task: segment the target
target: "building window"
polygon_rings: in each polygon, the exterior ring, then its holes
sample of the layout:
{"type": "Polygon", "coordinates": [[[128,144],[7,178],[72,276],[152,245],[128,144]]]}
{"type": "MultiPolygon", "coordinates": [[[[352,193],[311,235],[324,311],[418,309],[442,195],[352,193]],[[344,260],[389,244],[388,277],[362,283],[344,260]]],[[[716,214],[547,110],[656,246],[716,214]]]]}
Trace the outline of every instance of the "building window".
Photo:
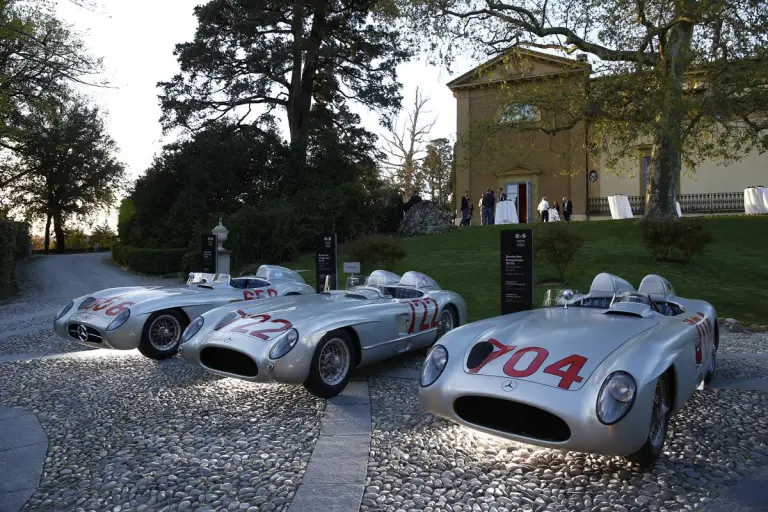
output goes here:
{"type": "Polygon", "coordinates": [[[535,121],[539,120],[538,110],[533,105],[527,104],[521,104],[511,103],[502,107],[498,115],[498,119],[500,123],[515,123],[535,121]]]}

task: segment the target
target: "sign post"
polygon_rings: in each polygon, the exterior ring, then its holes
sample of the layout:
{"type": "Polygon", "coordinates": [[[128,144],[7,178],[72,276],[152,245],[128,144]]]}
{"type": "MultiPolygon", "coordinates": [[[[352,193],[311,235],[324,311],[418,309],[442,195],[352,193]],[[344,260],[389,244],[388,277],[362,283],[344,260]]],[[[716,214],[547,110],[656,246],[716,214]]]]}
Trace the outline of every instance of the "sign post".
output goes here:
{"type": "Polygon", "coordinates": [[[338,291],[337,247],[337,237],[336,233],[322,233],[316,236],[315,245],[316,281],[316,288],[318,293],[325,290],[326,276],[330,276],[330,289],[338,291]]]}
{"type": "Polygon", "coordinates": [[[201,239],[202,265],[201,271],[204,273],[208,273],[215,274],[217,271],[217,259],[216,254],[217,240],[217,236],[212,234],[202,234],[201,239]]]}
{"type": "Polygon", "coordinates": [[[501,230],[501,314],[504,315],[522,311],[534,309],[534,278],[533,245],[533,231],[529,228],[501,230]]]}

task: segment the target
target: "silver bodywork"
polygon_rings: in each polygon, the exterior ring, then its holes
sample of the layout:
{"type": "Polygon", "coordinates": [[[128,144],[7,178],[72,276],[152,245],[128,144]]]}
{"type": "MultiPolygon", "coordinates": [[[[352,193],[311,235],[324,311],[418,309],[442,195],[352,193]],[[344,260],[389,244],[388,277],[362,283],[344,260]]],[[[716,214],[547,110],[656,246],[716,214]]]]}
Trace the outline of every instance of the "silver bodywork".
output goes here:
{"type": "Polygon", "coordinates": [[[180,347],[181,354],[187,360],[214,374],[256,382],[271,381],[300,385],[306,381],[317,345],[328,332],[345,329],[357,345],[352,367],[361,366],[432,345],[437,337],[438,317],[449,307],[454,313],[457,326],[465,323],[467,318],[465,301],[456,293],[441,289],[431,278],[415,272],[407,272],[402,277],[385,271],[376,271],[370,276],[377,279],[377,286],[358,286],[342,291],[327,291],[313,296],[280,298],[269,302],[222,307],[202,315],[204,323],[200,331],[180,347]],[[277,359],[270,358],[270,351],[277,338],[291,328],[297,329],[299,338],[294,347],[285,355],[277,359]],[[233,312],[237,312],[237,319],[218,329],[216,325],[233,312]]]}
{"type": "Polygon", "coordinates": [[[233,278],[227,274],[213,274],[191,273],[186,285],[171,287],[125,287],[105,289],[89,295],[75,298],[73,307],[60,318],[54,321],[54,330],[61,338],[94,348],[108,348],[120,350],[132,350],[139,346],[146,321],[154,312],[172,310],[181,312],[189,319],[193,319],[207,311],[231,303],[249,301],[260,302],[289,294],[316,294],[314,288],[308,285],[298,273],[282,267],[262,264],[255,276],[244,276],[233,278]],[[126,308],[130,310],[130,317],[124,324],[112,331],[106,330],[110,323],[126,308]],[[80,304],[90,297],[98,299],[81,310],[80,304]]]}
{"type": "Polygon", "coordinates": [[[575,451],[627,456],[638,451],[649,437],[654,393],[657,379],[666,372],[671,372],[671,414],[680,410],[714,365],[718,339],[717,315],[708,302],[678,297],[667,280],[657,275],[646,276],[637,290],[624,280],[609,274],[600,274],[594,279],[590,292],[554,306],[502,316],[468,324],[447,334],[437,343],[447,349],[448,359],[444,370],[432,385],[420,385],[419,395],[422,406],[436,415],[486,433],[529,444],[575,451]],[[635,378],[637,390],[634,402],[626,416],[611,425],[602,424],[596,413],[598,396],[606,379],[615,371],[625,371],[635,378]],[[652,299],[660,309],[630,302],[613,303],[618,294],[629,291],[644,294],[652,299]],[[473,347],[480,342],[490,340],[494,351],[481,362],[468,360],[473,347]]]}

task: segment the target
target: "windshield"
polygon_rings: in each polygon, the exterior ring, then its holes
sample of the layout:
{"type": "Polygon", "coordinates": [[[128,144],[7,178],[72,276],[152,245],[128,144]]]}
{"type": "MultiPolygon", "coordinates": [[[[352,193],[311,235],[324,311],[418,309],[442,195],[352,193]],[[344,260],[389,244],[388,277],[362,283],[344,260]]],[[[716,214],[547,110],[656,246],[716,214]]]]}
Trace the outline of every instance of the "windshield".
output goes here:
{"type": "Polygon", "coordinates": [[[225,283],[229,281],[230,275],[228,274],[195,273],[190,273],[188,277],[187,284],[188,285],[210,284],[217,283],[225,283]]]}
{"type": "Polygon", "coordinates": [[[638,293],[632,293],[626,292],[616,296],[618,297],[614,300],[614,304],[623,303],[636,303],[646,305],[652,307],[654,306],[650,298],[646,295],[638,293]]]}
{"type": "Polygon", "coordinates": [[[543,307],[562,306],[566,304],[566,301],[569,306],[581,306],[580,300],[583,296],[579,291],[567,289],[547,289],[543,303],[543,307]],[[572,292],[572,298],[567,301],[564,295],[566,291],[572,292]]]}
{"type": "Polygon", "coordinates": [[[345,289],[346,293],[353,294],[362,295],[368,298],[392,298],[384,283],[381,279],[375,276],[351,276],[347,278],[345,289]]]}

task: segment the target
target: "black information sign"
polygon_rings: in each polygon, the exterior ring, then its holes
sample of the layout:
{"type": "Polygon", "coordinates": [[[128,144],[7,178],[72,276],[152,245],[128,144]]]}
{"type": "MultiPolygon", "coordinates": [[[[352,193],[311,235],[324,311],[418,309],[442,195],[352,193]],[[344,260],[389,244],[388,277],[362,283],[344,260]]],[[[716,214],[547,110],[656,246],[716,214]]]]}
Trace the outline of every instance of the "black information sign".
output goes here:
{"type": "Polygon", "coordinates": [[[316,289],[318,293],[322,292],[325,288],[326,276],[330,276],[330,289],[334,290],[338,290],[337,245],[337,237],[336,233],[323,233],[316,236],[315,247],[316,273],[316,289]]]}
{"type": "Polygon", "coordinates": [[[533,231],[529,228],[524,229],[501,230],[501,311],[502,315],[533,309],[534,303],[533,231]]]}
{"type": "Polygon", "coordinates": [[[202,264],[201,272],[215,274],[217,270],[216,265],[217,267],[216,254],[217,236],[212,234],[204,235],[201,238],[202,264]]]}

